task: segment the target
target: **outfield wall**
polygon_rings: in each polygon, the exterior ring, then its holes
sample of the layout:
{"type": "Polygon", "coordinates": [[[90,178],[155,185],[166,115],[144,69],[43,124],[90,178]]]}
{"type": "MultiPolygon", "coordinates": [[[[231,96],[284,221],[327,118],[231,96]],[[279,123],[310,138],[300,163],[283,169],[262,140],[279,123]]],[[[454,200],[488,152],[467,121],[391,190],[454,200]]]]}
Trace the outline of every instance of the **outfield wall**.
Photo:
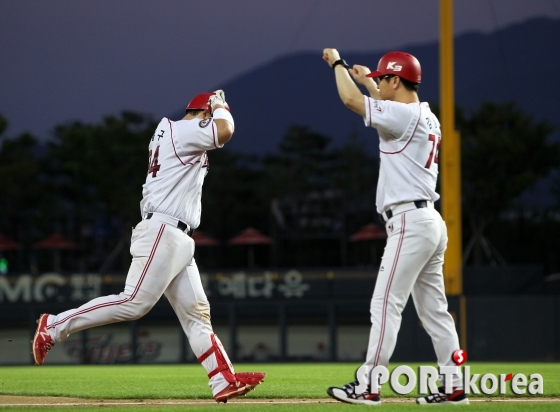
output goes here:
{"type": "MultiPolygon", "coordinates": [[[[211,304],[214,327],[234,361],[360,361],[364,358],[369,332],[369,303],[375,282],[376,271],[366,270],[341,271],[317,269],[313,271],[268,271],[260,273],[227,272],[202,275],[211,304]]],[[[450,310],[456,322],[463,348],[467,350],[470,359],[480,361],[560,361],[560,295],[523,295],[518,293],[529,290],[518,286],[530,282],[535,287],[530,275],[521,272],[514,278],[519,280],[516,295],[470,296],[449,299],[450,310]]],[[[56,313],[74,307],[94,297],[121,291],[124,276],[87,274],[64,275],[49,273],[39,276],[23,275],[0,279],[0,365],[31,363],[30,344],[38,315],[43,312],[56,313]]],[[[168,302],[163,298],[149,314],[138,321],[105,326],[78,333],[55,347],[49,355],[48,362],[54,364],[97,363],[162,363],[195,362],[194,356],[168,302]]],[[[430,339],[417,318],[411,300],[404,311],[397,345],[392,362],[435,362],[435,356],[430,339]]],[[[496,283],[496,277],[482,271],[480,278],[487,277],[496,283]]]]}

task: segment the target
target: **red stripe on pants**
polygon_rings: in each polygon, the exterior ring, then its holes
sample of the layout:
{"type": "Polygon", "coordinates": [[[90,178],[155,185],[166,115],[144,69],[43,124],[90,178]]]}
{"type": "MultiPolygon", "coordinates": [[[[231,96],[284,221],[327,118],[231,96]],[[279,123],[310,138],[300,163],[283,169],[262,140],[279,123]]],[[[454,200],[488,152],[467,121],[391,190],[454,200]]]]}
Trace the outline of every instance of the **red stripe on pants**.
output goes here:
{"type": "Polygon", "coordinates": [[[131,296],[125,299],[119,301],[111,302],[100,304],[94,306],[80,311],[68,316],[61,320],[48,326],[48,330],[61,324],[78,315],[84,314],[97,309],[120,304],[126,303],[133,300],[137,293],[144,279],[155,254],[155,252],[159,243],[166,225],[162,224],[155,241],[147,262],[142,273],[138,282],[131,296]]]}
{"type": "Polygon", "coordinates": [[[404,237],[405,229],[405,212],[401,216],[402,226],[396,253],[390,275],[386,290],[384,296],[382,315],[382,323],[381,328],[380,337],[376,354],[374,360],[374,366],[378,365],[382,344],[383,342],[386,323],[386,315],[390,288],[393,280],[397,265],[403,241],[404,237]]]}

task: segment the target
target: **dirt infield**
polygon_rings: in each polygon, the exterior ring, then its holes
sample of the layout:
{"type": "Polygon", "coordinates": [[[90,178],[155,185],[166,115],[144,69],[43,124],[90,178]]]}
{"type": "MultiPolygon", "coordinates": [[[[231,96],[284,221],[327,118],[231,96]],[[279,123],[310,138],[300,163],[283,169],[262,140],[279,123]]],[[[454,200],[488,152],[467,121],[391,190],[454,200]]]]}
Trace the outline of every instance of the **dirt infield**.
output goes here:
{"type": "MultiPolygon", "coordinates": [[[[15,406],[120,406],[160,406],[183,405],[214,405],[217,403],[212,399],[97,399],[58,397],[24,396],[4,395],[0,395],[0,407],[15,406]]],[[[227,403],[244,404],[308,404],[337,403],[337,401],[330,399],[261,399],[242,398],[231,400],[227,403]]]]}
{"type": "MultiPolygon", "coordinates": [[[[153,406],[192,405],[211,405],[216,403],[211,399],[94,399],[61,397],[20,396],[8,395],[0,395],[0,407],[29,406],[47,407],[50,406],[110,406],[153,406]]],[[[231,400],[230,403],[241,404],[318,404],[339,403],[331,399],[260,399],[243,398],[231,400]]],[[[502,398],[470,398],[471,403],[497,402],[518,403],[553,403],[560,402],[560,397],[502,398]]],[[[414,403],[414,398],[385,398],[382,403],[414,403]]]]}

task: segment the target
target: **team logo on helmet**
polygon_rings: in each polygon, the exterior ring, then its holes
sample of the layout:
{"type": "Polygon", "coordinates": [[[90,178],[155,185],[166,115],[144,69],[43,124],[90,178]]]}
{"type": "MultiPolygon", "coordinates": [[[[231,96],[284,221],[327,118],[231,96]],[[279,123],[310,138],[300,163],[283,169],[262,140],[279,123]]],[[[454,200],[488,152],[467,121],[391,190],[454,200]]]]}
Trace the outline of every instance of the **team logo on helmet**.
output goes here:
{"type": "Polygon", "coordinates": [[[199,122],[199,126],[202,128],[206,127],[210,124],[211,118],[206,118],[208,119],[204,119],[199,122]]]}
{"type": "Polygon", "coordinates": [[[402,65],[396,65],[397,62],[388,62],[387,66],[387,70],[388,69],[395,71],[401,71],[402,69],[402,65]]]}

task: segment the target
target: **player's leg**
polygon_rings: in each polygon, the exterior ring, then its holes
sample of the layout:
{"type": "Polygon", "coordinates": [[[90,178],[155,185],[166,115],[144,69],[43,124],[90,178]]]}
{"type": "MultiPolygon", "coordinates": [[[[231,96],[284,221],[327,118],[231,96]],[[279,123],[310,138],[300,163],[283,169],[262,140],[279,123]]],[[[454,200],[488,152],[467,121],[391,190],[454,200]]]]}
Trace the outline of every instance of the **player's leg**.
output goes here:
{"type": "Polygon", "coordinates": [[[212,389],[214,398],[219,402],[225,402],[231,398],[246,394],[264,379],[265,374],[257,372],[246,372],[236,373],[218,337],[214,334],[210,320],[210,306],[202,285],[199,272],[194,257],[188,266],[169,284],[165,294],[178,317],[192,349],[198,360],[207,371],[210,379],[209,385],[212,389]]]}
{"type": "Polygon", "coordinates": [[[370,308],[371,320],[372,324],[365,364],[370,370],[375,366],[379,365],[388,366],[390,358],[395,348],[403,311],[418,275],[421,269],[433,253],[437,245],[434,233],[434,221],[429,209],[424,208],[397,215],[388,226],[389,236],[382,260],[370,308]]]}
{"type": "Polygon", "coordinates": [[[370,306],[371,323],[372,323],[365,363],[358,369],[356,379],[362,385],[349,384],[342,388],[329,388],[328,392],[330,396],[343,401],[353,403],[375,404],[379,403],[374,394],[366,393],[358,393],[370,380],[369,372],[377,365],[388,366],[389,360],[395,348],[397,336],[401,322],[401,316],[419,271],[432,254],[436,246],[431,230],[433,219],[425,209],[419,209],[395,216],[387,225],[388,237],[370,306]]]}
{"type": "MultiPolygon", "coordinates": [[[[445,395],[440,395],[418,398],[419,403],[469,403],[462,390],[462,377],[459,369],[452,360],[452,355],[459,347],[459,341],[454,321],[448,310],[448,304],[445,292],[443,273],[444,254],[447,243],[447,237],[445,223],[441,220],[440,229],[440,243],[434,254],[422,269],[412,290],[412,295],[417,313],[425,329],[431,338],[437,357],[438,365],[455,367],[457,372],[453,377],[453,387],[456,388],[450,399],[445,395]]],[[[440,381],[442,387],[444,382],[440,381]]]]}
{"type": "Polygon", "coordinates": [[[117,322],[138,319],[148,312],[159,299],[175,275],[181,271],[192,257],[186,245],[190,238],[184,233],[173,227],[151,220],[144,220],[133,230],[131,246],[132,262],[126,280],[124,291],[117,295],[112,295],[96,298],[77,308],[66,311],[56,315],[42,315],[40,321],[33,347],[34,355],[37,351],[36,363],[41,364],[47,352],[43,353],[40,347],[43,339],[52,345],[65,339],[71,334],[89,328],[117,322]],[[52,339],[51,343],[48,338],[52,339]]]}

